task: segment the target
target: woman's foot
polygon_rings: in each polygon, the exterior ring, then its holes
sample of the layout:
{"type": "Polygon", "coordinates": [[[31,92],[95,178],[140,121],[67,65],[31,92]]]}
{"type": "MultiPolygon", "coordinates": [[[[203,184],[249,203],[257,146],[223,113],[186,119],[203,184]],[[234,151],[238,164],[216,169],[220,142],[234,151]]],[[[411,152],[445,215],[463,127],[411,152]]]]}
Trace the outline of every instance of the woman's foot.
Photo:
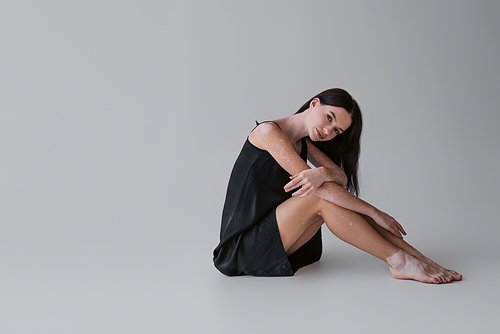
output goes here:
{"type": "Polygon", "coordinates": [[[433,261],[425,257],[424,256],[424,260],[421,260],[425,263],[435,269],[446,274],[447,275],[451,275],[453,279],[453,280],[458,281],[462,279],[462,275],[453,270],[450,270],[443,267],[439,265],[433,261]]]}
{"type": "Polygon", "coordinates": [[[453,270],[446,269],[430,259],[426,257],[422,254],[412,247],[412,251],[408,251],[408,253],[417,259],[433,268],[434,269],[438,271],[443,273],[443,274],[452,276],[453,280],[454,280],[458,281],[462,279],[462,275],[453,270]]]}
{"type": "Polygon", "coordinates": [[[426,283],[433,283],[437,284],[442,283],[448,283],[454,280],[460,280],[462,276],[457,273],[453,274],[453,272],[445,269],[432,262],[435,266],[425,262],[420,260],[406,252],[401,250],[388,258],[387,262],[390,268],[391,276],[396,279],[411,279],[426,283]],[[434,267],[436,266],[442,268],[442,269],[434,267]]]}

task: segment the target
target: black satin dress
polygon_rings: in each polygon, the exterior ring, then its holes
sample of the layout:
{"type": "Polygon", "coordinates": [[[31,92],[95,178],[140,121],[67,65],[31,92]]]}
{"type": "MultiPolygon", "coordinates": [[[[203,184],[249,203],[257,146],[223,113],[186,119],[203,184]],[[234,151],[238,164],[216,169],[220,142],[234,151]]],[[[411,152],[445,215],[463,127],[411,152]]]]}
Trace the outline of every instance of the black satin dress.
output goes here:
{"type": "MultiPolygon", "coordinates": [[[[321,229],[304,245],[288,257],[283,247],[276,221],[276,207],[291,197],[291,193],[286,193],[283,186],[290,181],[289,175],[267,151],[259,149],[250,143],[247,139],[234,165],[230,178],[223,210],[219,244],[212,254],[215,267],[224,274],[230,276],[243,275],[266,276],[292,276],[300,268],[320,260],[322,251],[321,229]]],[[[301,154],[302,159],[307,160],[307,145],[303,139],[301,154]]]]}

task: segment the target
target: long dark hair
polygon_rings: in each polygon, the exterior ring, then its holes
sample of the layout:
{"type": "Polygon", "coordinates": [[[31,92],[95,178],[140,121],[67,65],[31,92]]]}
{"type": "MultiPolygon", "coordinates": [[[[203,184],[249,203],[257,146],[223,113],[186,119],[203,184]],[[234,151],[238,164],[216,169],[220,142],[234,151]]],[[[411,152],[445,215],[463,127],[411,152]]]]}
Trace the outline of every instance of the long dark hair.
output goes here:
{"type": "Polygon", "coordinates": [[[358,168],[359,164],[360,146],[360,140],[362,129],[362,117],[360,109],[357,103],[347,91],[339,88],[333,88],[320,93],[312,98],[301,107],[296,113],[300,113],[308,109],[312,100],[317,97],[323,105],[329,105],[344,108],[351,116],[352,124],[341,134],[336,136],[331,140],[324,142],[311,142],[324,153],[330,157],[334,163],[344,170],[348,179],[347,190],[355,195],[359,194],[358,168]]]}

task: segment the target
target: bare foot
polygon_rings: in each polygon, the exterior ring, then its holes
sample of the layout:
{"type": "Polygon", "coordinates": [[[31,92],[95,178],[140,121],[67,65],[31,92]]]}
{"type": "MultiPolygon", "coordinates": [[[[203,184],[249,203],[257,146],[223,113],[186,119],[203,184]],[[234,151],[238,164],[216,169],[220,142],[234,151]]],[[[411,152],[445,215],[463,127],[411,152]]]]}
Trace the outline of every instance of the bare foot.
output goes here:
{"type": "Polygon", "coordinates": [[[401,250],[387,259],[390,268],[391,276],[396,279],[411,279],[426,283],[433,283],[437,284],[450,282],[454,280],[453,275],[442,270],[437,269],[430,265],[424,262],[419,260],[405,251],[401,250]]]}
{"type": "Polygon", "coordinates": [[[451,275],[454,281],[459,281],[462,279],[462,275],[453,270],[450,270],[443,267],[431,260],[425,257],[424,258],[422,261],[435,269],[448,275],[451,275]]]}
{"type": "Polygon", "coordinates": [[[453,270],[446,269],[430,259],[426,257],[415,249],[414,247],[409,253],[416,258],[422,262],[430,266],[436,270],[450,276],[452,276],[453,280],[454,280],[458,281],[462,279],[462,275],[453,270]]]}

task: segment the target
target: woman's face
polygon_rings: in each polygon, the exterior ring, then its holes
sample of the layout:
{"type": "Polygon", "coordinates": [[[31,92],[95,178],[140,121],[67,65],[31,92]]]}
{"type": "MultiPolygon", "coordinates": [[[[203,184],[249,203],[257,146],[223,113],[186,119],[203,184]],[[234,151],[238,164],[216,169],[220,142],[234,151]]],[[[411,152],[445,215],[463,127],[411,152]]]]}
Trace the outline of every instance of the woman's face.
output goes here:
{"type": "Polygon", "coordinates": [[[332,139],[337,135],[342,134],[352,123],[351,117],[348,113],[345,108],[321,104],[317,98],[312,101],[310,106],[311,110],[308,119],[308,126],[309,136],[312,141],[327,141],[332,139]]]}

